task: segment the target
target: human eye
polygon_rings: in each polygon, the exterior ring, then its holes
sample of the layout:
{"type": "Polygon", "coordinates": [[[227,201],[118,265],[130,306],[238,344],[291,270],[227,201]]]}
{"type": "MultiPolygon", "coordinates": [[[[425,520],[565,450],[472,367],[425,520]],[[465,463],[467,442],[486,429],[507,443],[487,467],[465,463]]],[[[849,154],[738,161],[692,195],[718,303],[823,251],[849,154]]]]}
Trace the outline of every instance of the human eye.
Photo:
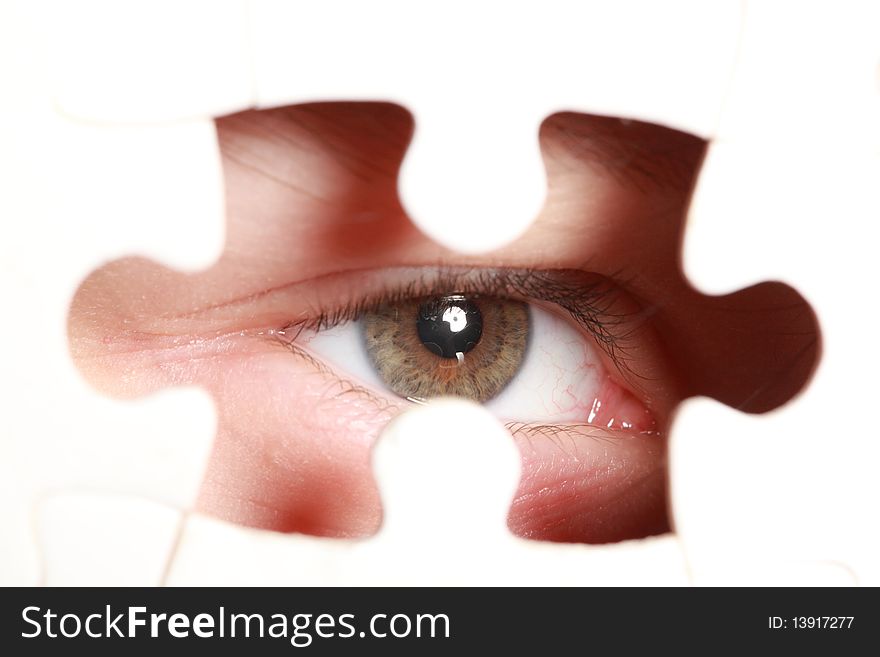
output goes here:
{"type": "Polygon", "coordinates": [[[379,394],[393,394],[414,404],[443,396],[457,396],[484,404],[503,421],[527,424],[550,423],[584,424],[614,429],[656,430],[657,425],[648,407],[630,391],[638,365],[627,361],[628,346],[640,338],[633,326],[640,310],[617,284],[602,276],[576,270],[428,269],[359,273],[357,287],[364,287],[364,279],[380,279],[377,293],[358,292],[358,299],[348,299],[343,307],[320,311],[314,317],[291,323],[276,334],[295,355],[316,357],[333,366],[335,370],[379,394]]]}
{"type": "Polygon", "coordinates": [[[337,537],[367,536],[378,530],[383,512],[370,467],[370,448],[391,417],[436,396],[457,395],[483,404],[507,424],[522,455],[523,476],[509,515],[509,526],[516,535],[543,540],[604,543],[667,532],[666,441],[676,405],[689,396],[708,395],[748,412],[768,411],[791,397],[810,376],[817,352],[817,328],[807,303],[789,287],[768,283],[716,299],[697,294],[682,277],[677,252],[690,189],[705,147],[703,140],[654,125],[567,113],[547,119],[540,133],[549,182],[547,204],[529,232],[509,246],[484,255],[460,255],[431,242],[414,227],[397,197],[396,176],[413,124],[403,108],[380,103],[328,103],[240,113],[216,121],[226,183],[227,243],[221,259],[207,271],[185,275],[133,257],[111,263],[91,274],[75,295],[69,318],[70,350],[83,373],[99,389],[116,396],[138,396],[169,385],[198,385],[208,390],[217,402],[218,430],[197,510],[250,527],[337,537]],[[460,337],[450,327],[467,323],[460,337]]]}

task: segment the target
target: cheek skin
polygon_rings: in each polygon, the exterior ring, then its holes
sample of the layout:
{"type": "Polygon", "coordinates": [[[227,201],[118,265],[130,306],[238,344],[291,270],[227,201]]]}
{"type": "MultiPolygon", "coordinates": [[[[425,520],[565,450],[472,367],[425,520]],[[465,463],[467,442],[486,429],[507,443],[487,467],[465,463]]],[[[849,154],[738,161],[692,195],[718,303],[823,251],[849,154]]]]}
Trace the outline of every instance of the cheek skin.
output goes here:
{"type": "MultiPolygon", "coordinates": [[[[198,504],[200,510],[239,524],[275,530],[338,537],[362,537],[376,533],[381,523],[381,504],[370,467],[370,448],[389,419],[408,406],[354,392],[332,375],[322,373],[285,352],[252,356],[224,368],[224,374],[211,376],[221,412],[218,438],[198,504]]],[[[665,450],[658,436],[644,436],[573,427],[553,436],[520,429],[514,437],[523,455],[523,476],[509,518],[510,530],[519,535],[536,539],[601,543],[668,530],[665,511],[665,450]]]]}
{"type": "MultiPolygon", "coordinates": [[[[381,504],[370,467],[370,448],[389,418],[408,406],[392,403],[386,408],[359,392],[339,393],[345,390],[334,376],[318,373],[286,353],[255,357],[228,371],[228,381],[216,394],[225,396],[217,444],[199,501],[200,510],[233,522],[280,531],[339,537],[360,537],[375,534],[381,523],[381,504]]],[[[523,454],[523,476],[508,520],[513,533],[535,539],[601,543],[666,531],[665,494],[665,453],[662,438],[572,427],[554,436],[521,430],[514,436],[523,454]]]]}
{"type": "MultiPolygon", "coordinates": [[[[101,388],[119,387],[113,371],[127,370],[131,397],[171,385],[201,385],[215,397],[218,414],[218,434],[198,501],[197,510],[238,524],[272,530],[335,537],[363,537],[375,533],[381,524],[381,503],[370,466],[371,447],[388,420],[409,406],[392,397],[359,390],[332,374],[264,339],[233,338],[174,348],[124,349],[105,361],[97,359],[82,363],[91,382],[101,388]]],[[[665,450],[662,438],[592,427],[562,425],[555,431],[518,425],[513,437],[522,452],[523,476],[509,516],[509,526],[515,534],[534,539],[602,543],[668,530],[665,508],[665,450]]]]}
{"type": "Polygon", "coordinates": [[[198,504],[200,510],[243,525],[326,536],[360,536],[376,532],[381,518],[380,504],[370,467],[370,447],[395,410],[343,385],[334,377],[318,371],[288,353],[278,350],[229,363],[209,387],[217,398],[220,414],[218,435],[198,504]]]}
{"type": "MultiPolygon", "coordinates": [[[[201,385],[210,391],[218,404],[218,433],[197,507],[200,511],[239,524],[272,530],[335,537],[363,537],[375,533],[381,524],[381,504],[370,466],[371,447],[382,429],[393,416],[409,406],[394,398],[362,391],[275,344],[247,338],[201,344],[201,358],[189,347],[178,350],[129,351],[127,369],[139,384],[132,395],[171,385],[201,385]]],[[[520,427],[513,436],[523,454],[523,477],[508,519],[512,532],[525,537],[563,541],[607,542],[666,530],[664,452],[662,439],[586,427],[563,427],[556,433],[520,427]]],[[[98,383],[103,379],[92,362],[92,381],[98,383]]]]}

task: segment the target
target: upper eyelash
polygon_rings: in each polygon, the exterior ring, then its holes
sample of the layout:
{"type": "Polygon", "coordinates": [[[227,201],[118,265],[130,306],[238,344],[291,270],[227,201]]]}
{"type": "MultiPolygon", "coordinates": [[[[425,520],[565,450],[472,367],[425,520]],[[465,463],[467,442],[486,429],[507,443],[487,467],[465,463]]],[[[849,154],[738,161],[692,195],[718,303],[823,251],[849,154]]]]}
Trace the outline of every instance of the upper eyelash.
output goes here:
{"type": "Polygon", "coordinates": [[[327,330],[350,321],[355,321],[385,305],[391,305],[418,298],[453,293],[499,297],[517,297],[523,300],[539,300],[552,303],[567,311],[570,316],[591,335],[619,369],[631,370],[626,364],[624,341],[631,331],[623,332],[625,316],[610,310],[622,286],[608,278],[580,270],[566,269],[448,268],[439,268],[415,277],[403,284],[371,294],[333,308],[315,308],[309,317],[289,322],[278,333],[292,343],[303,330],[327,330]]]}

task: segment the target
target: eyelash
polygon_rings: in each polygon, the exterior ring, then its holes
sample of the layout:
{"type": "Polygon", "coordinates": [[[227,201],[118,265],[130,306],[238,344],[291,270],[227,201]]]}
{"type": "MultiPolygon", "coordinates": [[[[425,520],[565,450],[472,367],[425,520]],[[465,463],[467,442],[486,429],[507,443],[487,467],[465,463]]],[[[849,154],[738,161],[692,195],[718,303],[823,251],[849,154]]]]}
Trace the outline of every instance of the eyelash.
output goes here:
{"type": "Polygon", "coordinates": [[[618,368],[628,370],[623,343],[631,333],[632,329],[622,330],[629,314],[612,311],[613,304],[621,290],[621,285],[604,276],[571,269],[544,270],[530,269],[462,269],[443,268],[430,273],[424,272],[402,285],[386,288],[332,308],[314,308],[307,318],[288,322],[276,334],[288,347],[292,347],[298,335],[304,330],[318,331],[331,329],[344,323],[357,320],[383,306],[422,297],[429,297],[454,292],[468,295],[517,298],[524,301],[545,301],[564,309],[577,324],[590,334],[618,368]]]}

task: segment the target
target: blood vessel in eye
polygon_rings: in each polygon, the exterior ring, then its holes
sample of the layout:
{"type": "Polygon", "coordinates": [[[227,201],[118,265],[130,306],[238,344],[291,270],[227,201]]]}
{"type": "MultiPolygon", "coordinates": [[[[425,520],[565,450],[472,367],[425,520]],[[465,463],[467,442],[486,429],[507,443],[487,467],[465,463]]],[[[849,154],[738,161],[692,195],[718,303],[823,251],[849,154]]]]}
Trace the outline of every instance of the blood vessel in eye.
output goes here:
{"type": "Polygon", "coordinates": [[[483,322],[482,313],[474,302],[461,295],[449,295],[428,300],[419,307],[416,323],[418,335],[423,345],[434,354],[444,358],[455,359],[473,349],[479,342],[482,335],[483,322]]]}

